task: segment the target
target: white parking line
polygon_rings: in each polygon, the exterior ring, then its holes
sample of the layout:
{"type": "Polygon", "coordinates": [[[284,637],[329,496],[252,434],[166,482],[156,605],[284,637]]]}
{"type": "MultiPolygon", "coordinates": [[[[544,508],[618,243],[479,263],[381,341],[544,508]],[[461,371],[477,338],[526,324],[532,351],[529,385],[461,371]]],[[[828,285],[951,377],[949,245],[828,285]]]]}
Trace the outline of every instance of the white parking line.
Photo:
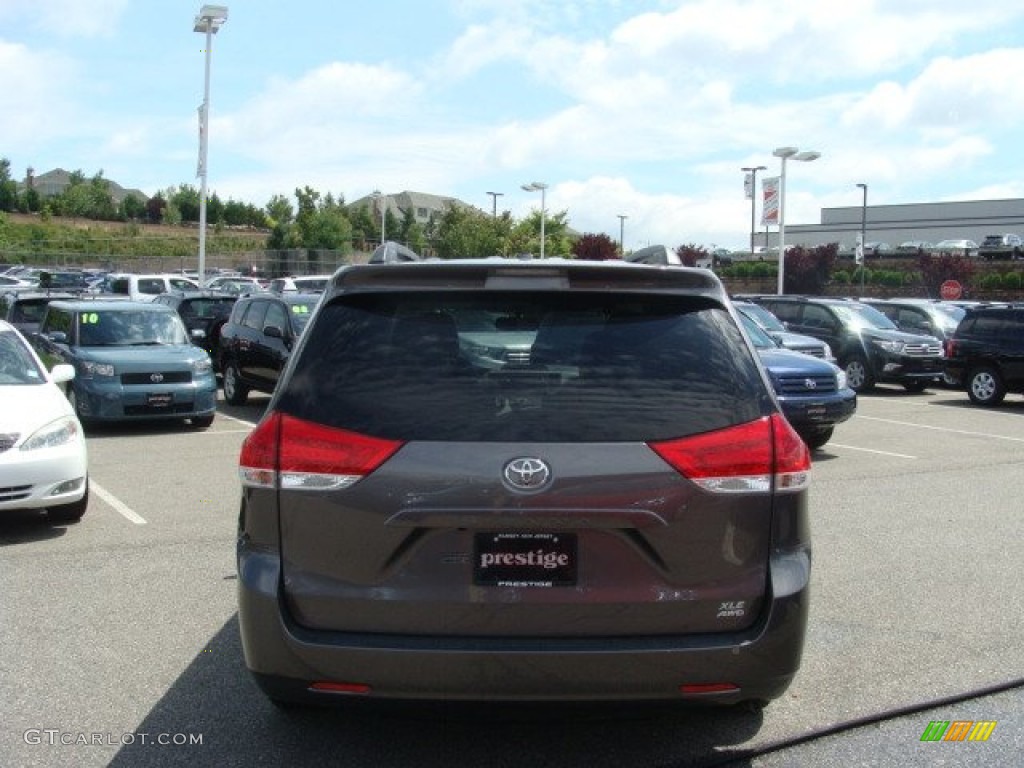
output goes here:
{"type": "Polygon", "coordinates": [[[91,494],[94,493],[128,520],[137,525],[144,525],[148,522],[136,513],[112,494],[94,481],[90,480],[89,486],[91,494]]]}
{"type": "Polygon", "coordinates": [[[961,435],[981,437],[988,439],[1001,440],[1013,442],[1024,442],[1024,438],[999,435],[987,432],[982,432],[954,429],[894,420],[875,417],[863,416],[858,414],[856,418],[869,420],[896,425],[961,435]]]}
{"type": "Polygon", "coordinates": [[[841,444],[830,441],[827,446],[830,448],[839,448],[847,450],[865,452],[899,458],[914,460],[920,457],[915,456],[891,452],[874,449],[865,448],[841,444]]]}
{"type": "Polygon", "coordinates": [[[248,427],[253,428],[257,425],[255,422],[251,422],[247,420],[241,419],[224,413],[218,412],[217,417],[219,419],[228,419],[247,426],[248,427]]]}

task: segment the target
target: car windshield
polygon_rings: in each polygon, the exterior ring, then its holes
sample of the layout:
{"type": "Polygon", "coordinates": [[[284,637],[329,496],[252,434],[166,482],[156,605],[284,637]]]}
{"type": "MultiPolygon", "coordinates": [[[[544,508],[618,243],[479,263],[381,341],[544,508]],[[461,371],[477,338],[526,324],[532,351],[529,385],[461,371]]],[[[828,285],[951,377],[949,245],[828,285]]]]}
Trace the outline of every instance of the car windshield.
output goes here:
{"type": "Polygon", "coordinates": [[[756,349],[775,349],[779,347],[774,340],[764,331],[758,323],[741,311],[740,316],[741,320],[746,331],[756,349]]]}
{"type": "Polygon", "coordinates": [[[177,314],[168,312],[117,310],[101,310],[83,310],[77,314],[79,329],[79,345],[85,347],[118,346],[178,345],[188,343],[184,327],[177,314]]]}
{"type": "Polygon", "coordinates": [[[764,329],[768,331],[783,332],[787,330],[781,321],[769,310],[759,305],[753,304],[744,304],[738,307],[741,313],[751,318],[764,329]]]}
{"type": "Polygon", "coordinates": [[[872,328],[886,330],[898,330],[897,326],[891,320],[878,310],[867,305],[852,302],[848,304],[837,304],[832,306],[844,323],[860,328],[872,328]]]}
{"type": "Polygon", "coordinates": [[[18,334],[12,331],[0,331],[0,385],[37,385],[45,383],[45,376],[32,353],[18,334]]]}

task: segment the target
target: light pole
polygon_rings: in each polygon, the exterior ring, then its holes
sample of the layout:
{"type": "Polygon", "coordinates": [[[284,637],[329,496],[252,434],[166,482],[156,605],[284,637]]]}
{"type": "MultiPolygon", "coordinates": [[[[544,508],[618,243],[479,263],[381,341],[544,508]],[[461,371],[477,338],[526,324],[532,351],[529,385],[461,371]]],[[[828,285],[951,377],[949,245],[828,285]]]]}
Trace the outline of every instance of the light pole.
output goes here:
{"type": "Polygon", "coordinates": [[[210,100],[210,78],[212,37],[226,21],[228,17],[228,10],[227,6],[211,5],[203,5],[194,21],[194,32],[206,34],[205,55],[204,99],[199,109],[200,129],[200,150],[197,175],[200,176],[198,281],[202,287],[205,280],[205,262],[206,252],[208,131],[210,100]]]}
{"type": "Polygon", "coordinates": [[[531,192],[536,191],[541,191],[541,217],[540,240],[540,259],[545,258],[545,219],[546,215],[545,200],[545,194],[548,184],[536,181],[521,186],[522,190],[531,192]]]}
{"type": "Polygon", "coordinates": [[[618,217],[620,221],[620,241],[619,246],[620,252],[620,256],[624,256],[624,220],[629,217],[627,215],[619,214],[618,217]]]}
{"type": "MultiPolygon", "coordinates": [[[[749,178],[749,195],[751,202],[750,250],[752,260],[754,253],[755,231],[755,217],[756,195],[756,181],[757,171],[766,170],[766,166],[760,165],[755,167],[744,167],[740,169],[747,174],[749,178]]],[[[767,239],[765,244],[767,245],[767,239]]]]}
{"type": "Polygon", "coordinates": [[[386,198],[380,190],[374,190],[372,194],[375,199],[377,199],[381,209],[381,245],[384,245],[386,237],[386,198]]]}
{"type": "Polygon", "coordinates": [[[866,266],[866,256],[865,252],[866,242],[866,218],[868,185],[865,183],[857,183],[856,186],[862,189],[862,203],[861,222],[860,241],[857,250],[861,272],[861,295],[864,295],[864,286],[866,266]]]}
{"type": "Polygon", "coordinates": [[[498,192],[487,192],[486,194],[492,197],[492,217],[496,219],[497,203],[497,198],[504,195],[504,193],[498,192]]]}
{"type": "Polygon", "coordinates": [[[781,162],[779,203],[779,241],[778,280],[777,293],[781,296],[784,292],[785,246],[785,208],[786,186],[786,165],[788,158],[802,162],[809,162],[817,159],[821,156],[819,152],[813,151],[805,151],[801,152],[795,147],[781,147],[773,150],[773,156],[780,158],[781,162]]]}

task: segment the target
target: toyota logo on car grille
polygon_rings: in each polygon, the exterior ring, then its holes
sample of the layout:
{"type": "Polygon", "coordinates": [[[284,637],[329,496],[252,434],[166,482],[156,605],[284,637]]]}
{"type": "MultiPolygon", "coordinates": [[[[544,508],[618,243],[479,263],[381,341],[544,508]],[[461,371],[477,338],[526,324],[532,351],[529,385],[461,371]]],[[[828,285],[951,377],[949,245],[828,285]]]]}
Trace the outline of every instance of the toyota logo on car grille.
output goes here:
{"type": "Polygon", "coordinates": [[[809,378],[804,380],[804,385],[806,389],[812,389],[812,390],[817,388],[817,382],[813,379],[809,378]]]}
{"type": "Polygon", "coordinates": [[[551,468],[541,459],[529,457],[523,457],[512,460],[505,465],[503,475],[508,486],[515,490],[524,491],[536,491],[545,487],[551,481],[551,468]]]}
{"type": "Polygon", "coordinates": [[[159,373],[154,373],[149,377],[153,383],[158,383],[163,382],[164,378],[163,374],[159,373]]]}

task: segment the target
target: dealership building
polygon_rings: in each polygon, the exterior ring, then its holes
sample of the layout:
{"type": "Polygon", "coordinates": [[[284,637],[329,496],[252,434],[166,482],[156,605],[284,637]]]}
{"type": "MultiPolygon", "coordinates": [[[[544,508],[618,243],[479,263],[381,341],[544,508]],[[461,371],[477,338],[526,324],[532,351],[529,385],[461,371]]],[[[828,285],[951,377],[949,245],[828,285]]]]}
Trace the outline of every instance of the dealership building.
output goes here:
{"type": "MultiPolygon", "coordinates": [[[[853,206],[821,209],[820,222],[815,224],[786,223],[786,245],[812,246],[839,242],[841,250],[852,250],[861,231],[862,217],[865,221],[865,242],[885,242],[894,248],[903,243],[913,241],[937,242],[950,239],[968,239],[980,244],[986,235],[1009,233],[1024,234],[1024,198],[1011,199],[868,206],[853,206]]],[[[755,234],[755,245],[778,248],[778,231],[763,231],[755,234]]]]}

